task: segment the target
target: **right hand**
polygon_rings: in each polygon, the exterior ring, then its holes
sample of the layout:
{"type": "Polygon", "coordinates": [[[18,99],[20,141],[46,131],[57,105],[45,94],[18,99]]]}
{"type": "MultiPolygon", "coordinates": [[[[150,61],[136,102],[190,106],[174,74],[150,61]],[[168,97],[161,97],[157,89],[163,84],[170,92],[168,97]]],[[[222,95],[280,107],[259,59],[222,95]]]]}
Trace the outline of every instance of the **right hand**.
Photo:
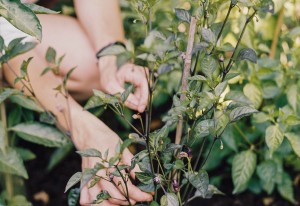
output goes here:
{"type": "MultiPolygon", "coordinates": [[[[73,140],[75,145],[76,145],[77,149],[82,150],[93,148],[97,149],[103,153],[109,148],[109,157],[114,156],[115,147],[120,140],[120,138],[102,122],[95,117],[91,114],[87,112],[83,112],[78,120],[74,119],[76,123],[74,122],[73,140]]],[[[121,178],[115,176],[113,180],[118,186],[118,182],[122,182],[122,186],[120,184],[118,189],[112,183],[105,180],[100,180],[97,185],[89,189],[88,189],[87,185],[81,190],[80,205],[89,205],[96,197],[102,190],[106,190],[111,196],[121,200],[118,200],[111,198],[102,202],[100,206],[117,205],[129,205],[128,201],[125,199],[123,189],[125,186],[121,178]]],[[[128,180],[127,184],[129,193],[130,201],[133,206],[137,202],[151,201],[152,197],[151,195],[142,191],[134,185],[128,180]]],[[[86,157],[82,159],[82,169],[89,168],[93,168],[96,163],[99,162],[99,158],[86,158],[86,157]]],[[[130,165],[133,156],[128,149],[124,149],[121,160],[123,164],[130,165]]],[[[135,172],[140,171],[137,167],[131,171],[130,175],[134,180],[135,176],[135,172]]],[[[106,177],[106,169],[104,169],[99,171],[97,175],[101,176],[106,177]]]]}

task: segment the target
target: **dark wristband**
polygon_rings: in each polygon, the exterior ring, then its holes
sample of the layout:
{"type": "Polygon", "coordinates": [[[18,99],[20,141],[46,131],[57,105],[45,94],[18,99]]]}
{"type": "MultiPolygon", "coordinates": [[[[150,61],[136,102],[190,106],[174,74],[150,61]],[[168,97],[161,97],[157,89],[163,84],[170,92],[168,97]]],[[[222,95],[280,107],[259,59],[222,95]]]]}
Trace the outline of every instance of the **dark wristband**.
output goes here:
{"type": "Polygon", "coordinates": [[[105,46],[99,50],[96,54],[97,59],[99,59],[101,57],[101,53],[108,48],[114,45],[118,45],[124,47],[124,49],[126,49],[126,45],[124,43],[117,41],[112,43],[111,43],[105,46]]]}

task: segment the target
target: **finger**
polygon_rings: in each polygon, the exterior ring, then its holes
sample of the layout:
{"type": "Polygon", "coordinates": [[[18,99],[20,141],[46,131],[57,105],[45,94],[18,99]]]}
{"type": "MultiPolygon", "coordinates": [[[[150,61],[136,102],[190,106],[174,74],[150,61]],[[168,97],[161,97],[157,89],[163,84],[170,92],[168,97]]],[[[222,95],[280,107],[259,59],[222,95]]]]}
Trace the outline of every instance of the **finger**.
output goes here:
{"type": "Polygon", "coordinates": [[[81,190],[80,195],[80,205],[84,205],[90,203],[88,191],[88,189],[89,188],[85,187],[81,190]]]}
{"type": "Polygon", "coordinates": [[[133,94],[129,94],[129,95],[126,101],[125,100],[125,105],[130,108],[134,110],[138,110],[139,102],[139,101],[133,94]]]}
{"type": "Polygon", "coordinates": [[[149,194],[140,190],[140,189],[131,183],[131,181],[128,181],[127,184],[128,190],[128,194],[130,198],[138,202],[142,202],[147,201],[147,202],[152,201],[152,195],[149,194]]]}
{"type": "Polygon", "coordinates": [[[138,93],[139,97],[139,103],[138,110],[140,113],[144,112],[144,111],[146,108],[148,102],[149,94],[149,90],[148,83],[146,79],[143,79],[140,84],[139,87],[137,87],[139,94],[138,93]]]}

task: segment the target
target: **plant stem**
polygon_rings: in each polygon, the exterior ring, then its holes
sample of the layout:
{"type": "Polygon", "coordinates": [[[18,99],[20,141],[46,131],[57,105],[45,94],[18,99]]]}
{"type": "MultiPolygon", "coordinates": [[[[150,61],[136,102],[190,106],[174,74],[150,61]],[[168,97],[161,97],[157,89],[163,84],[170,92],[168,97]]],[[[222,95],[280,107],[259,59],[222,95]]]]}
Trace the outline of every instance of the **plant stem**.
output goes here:
{"type": "Polygon", "coordinates": [[[125,197],[127,200],[130,206],[132,205],[129,198],[129,194],[127,182],[124,177],[120,170],[119,169],[117,165],[116,168],[118,171],[118,172],[120,175],[125,185],[126,190],[126,194],[125,197]]]}
{"type": "Polygon", "coordinates": [[[282,7],[279,14],[275,30],[270,52],[269,56],[272,60],[274,58],[276,53],[278,41],[279,40],[279,36],[281,29],[281,28],[283,24],[284,13],[285,9],[284,11],[284,6],[282,6],[282,7]]]}
{"type": "Polygon", "coordinates": [[[215,47],[217,43],[220,38],[224,28],[228,20],[230,14],[235,5],[232,3],[230,3],[230,7],[229,8],[223,24],[219,33],[216,40],[215,45],[215,47]]]}
{"type": "MultiPolygon", "coordinates": [[[[192,53],[192,52],[194,41],[196,26],[196,19],[195,17],[191,17],[190,27],[189,34],[188,43],[185,57],[183,73],[182,75],[181,92],[180,100],[183,101],[186,97],[187,96],[183,93],[185,92],[187,88],[188,78],[190,74],[191,65],[192,53]]],[[[175,144],[180,144],[182,134],[183,122],[183,117],[179,115],[179,119],[176,130],[175,144]]]]}
{"type": "Polygon", "coordinates": [[[234,57],[240,44],[241,40],[243,36],[247,26],[251,21],[254,17],[257,11],[254,11],[252,15],[249,17],[247,19],[245,23],[239,38],[235,48],[231,57],[228,64],[227,65],[223,72],[223,75],[222,80],[223,82],[225,78],[227,73],[229,72],[233,64],[232,64],[234,60],[234,57]]]}
{"type": "Polygon", "coordinates": [[[252,145],[252,144],[248,139],[246,135],[244,133],[235,122],[233,125],[234,127],[239,133],[244,140],[250,145],[252,145]]]}

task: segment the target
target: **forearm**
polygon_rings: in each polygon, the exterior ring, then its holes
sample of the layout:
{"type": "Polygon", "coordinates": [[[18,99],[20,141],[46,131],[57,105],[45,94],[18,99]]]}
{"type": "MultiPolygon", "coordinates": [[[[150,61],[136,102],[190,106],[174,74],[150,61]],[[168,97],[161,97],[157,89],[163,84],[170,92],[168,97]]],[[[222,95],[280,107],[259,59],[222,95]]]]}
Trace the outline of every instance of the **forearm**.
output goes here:
{"type": "Polygon", "coordinates": [[[119,0],[74,0],[76,11],[77,16],[79,21],[89,37],[96,51],[104,47],[109,43],[116,41],[124,41],[124,35],[119,5],[119,0]]]}

